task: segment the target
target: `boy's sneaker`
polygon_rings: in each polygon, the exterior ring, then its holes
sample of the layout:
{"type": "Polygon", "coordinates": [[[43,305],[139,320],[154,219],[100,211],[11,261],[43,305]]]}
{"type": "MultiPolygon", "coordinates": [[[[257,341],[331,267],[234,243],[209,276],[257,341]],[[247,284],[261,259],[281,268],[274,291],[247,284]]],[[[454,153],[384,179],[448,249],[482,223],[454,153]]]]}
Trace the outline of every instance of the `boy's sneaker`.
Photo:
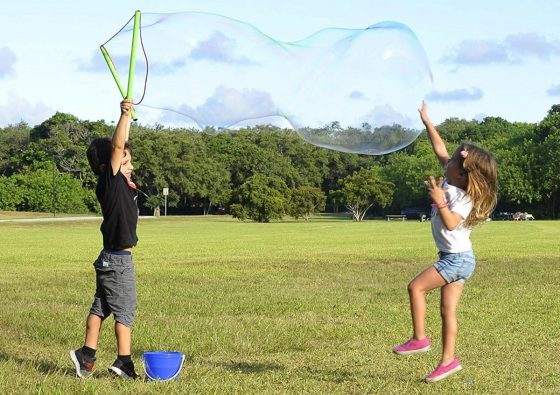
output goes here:
{"type": "Polygon", "coordinates": [[[436,382],[445,378],[461,370],[462,368],[461,364],[459,359],[455,358],[450,364],[447,365],[439,364],[435,370],[426,377],[426,382],[436,382]]]}
{"type": "Polygon", "coordinates": [[[393,347],[394,352],[400,355],[406,355],[423,352],[428,352],[431,348],[430,341],[431,340],[427,337],[421,340],[416,340],[412,338],[400,345],[393,347]]]}
{"type": "Polygon", "coordinates": [[[114,375],[115,375],[127,380],[136,380],[140,378],[140,376],[136,374],[133,362],[127,363],[123,363],[118,357],[109,369],[109,372],[114,375]]]}
{"type": "Polygon", "coordinates": [[[95,358],[90,358],[85,355],[80,348],[80,349],[70,351],[70,357],[73,362],[75,366],[76,372],[76,377],[86,378],[90,377],[92,374],[95,361],[95,358]]]}

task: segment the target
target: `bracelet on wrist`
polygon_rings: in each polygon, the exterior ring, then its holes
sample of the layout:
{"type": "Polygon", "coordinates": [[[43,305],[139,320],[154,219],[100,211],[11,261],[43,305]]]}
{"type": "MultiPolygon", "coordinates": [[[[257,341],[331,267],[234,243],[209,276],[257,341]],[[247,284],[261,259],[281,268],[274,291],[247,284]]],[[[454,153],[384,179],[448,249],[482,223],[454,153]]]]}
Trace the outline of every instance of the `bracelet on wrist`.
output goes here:
{"type": "Polygon", "coordinates": [[[432,204],[431,205],[431,206],[439,209],[440,208],[444,208],[449,206],[449,204],[447,203],[434,203],[432,204]]]}

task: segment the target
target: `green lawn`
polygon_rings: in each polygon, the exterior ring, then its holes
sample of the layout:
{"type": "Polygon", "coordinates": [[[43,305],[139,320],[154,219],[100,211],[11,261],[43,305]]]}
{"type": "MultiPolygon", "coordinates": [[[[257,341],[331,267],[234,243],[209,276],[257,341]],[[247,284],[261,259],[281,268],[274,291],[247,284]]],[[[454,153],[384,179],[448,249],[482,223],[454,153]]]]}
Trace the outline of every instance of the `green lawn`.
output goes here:
{"type": "Polygon", "coordinates": [[[428,223],[371,221],[356,224],[348,220],[321,218],[308,223],[292,221],[268,224],[242,223],[226,217],[173,217],[139,221],[139,245],[135,251],[139,306],[133,334],[134,359],[140,371],[143,351],[176,350],[187,354],[187,362],[177,382],[122,382],[109,377],[106,368],[113,362],[115,351],[112,317],[107,322],[101,337],[94,380],[76,380],[67,352],[82,345],[85,319],[94,291],[94,272],[91,265],[102,244],[98,220],[57,223],[0,223],[0,393],[60,393],[139,394],[198,393],[249,394],[279,393],[345,394],[560,393],[560,269],[560,222],[548,221],[518,222],[490,222],[472,232],[478,260],[477,271],[466,287],[459,309],[458,353],[465,369],[448,380],[429,385],[421,380],[437,363],[441,346],[438,291],[428,295],[428,329],[434,341],[432,352],[406,358],[394,356],[390,347],[407,339],[411,333],[406,285],[417,273],[435,261],[435,251],[428,223]]]}
{"type": "Polygon", "coordinates": [[[71,217],[78,217],[82,216],[85,217],[94,216],[90,214],[75,214],[55,213],[53,216],[53,213],[39,212],[29,212],[7,211],[0,211],[0,220],[28,219],[58,218],[71,217]]]}

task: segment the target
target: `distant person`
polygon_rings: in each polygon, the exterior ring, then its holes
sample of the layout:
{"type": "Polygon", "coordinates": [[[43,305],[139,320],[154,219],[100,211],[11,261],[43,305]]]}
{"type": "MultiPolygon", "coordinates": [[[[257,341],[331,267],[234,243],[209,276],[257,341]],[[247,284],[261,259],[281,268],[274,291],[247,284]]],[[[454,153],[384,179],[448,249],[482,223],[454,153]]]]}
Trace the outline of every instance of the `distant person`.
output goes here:
{"type": "Polygon", "coordinates": [[[120,105],[121,114],[112,139],[100,138],[93,140],[87,149],[87,157],[91,168],[98,177],[96,192],[97,198],[101,206],[103,217],[101,232],[103,236],[103,249],[94,263],[96,275],[96,290],[93,302],[86,321],[86,332],[84,346],[76,350],[70,351],[70,356],[75,366],[77,376],[84,378],[91,376],[93,369],[100,331],[103,322],[112,312],[115,320],[115,333],[117,345],[117,358],[109,369],[110,373],[126,379],[138,379],[131,356],[131,328],[135,317],[136,303],[136,294],[135,271],[131,250],[137,243],[136,229],[138,218],[137,193],[135,185],[131,179],[133,167],[131,160],[131,150],[128,144],[132,106],[131,102],[123,101],[120,105]]]}
{"type": "Polygon", "coordinates": [[[432,206],[431,221],[432,233],[439,252],[439,260],[412,280],[408,286],[413,330],[412,338],[404,343],[393,348],[395,353],[405,355],[423,352],[430,350],[430,339],[426,336],[425,327],[426,304],[425,293],[436,288],[441,288],[441,307],[443,349],[439,364],[425,379],[429,382],[439,381],[462,369],[461,363],[455,354],[457,331],[456,309],[466,281],[474,272],[476,263],[470,239],[471,228],[485,221],[494,209],[497,199],[497,164],[492,154],[471,144],[461,143],[450,158],[443,141],[428,117],[426,104],[423,102],[419,112],[428,134],[434,153],[444,168],[445,180],[441,177],[437,181],[431,175],[425,185],[433,202],[432,206]]]}

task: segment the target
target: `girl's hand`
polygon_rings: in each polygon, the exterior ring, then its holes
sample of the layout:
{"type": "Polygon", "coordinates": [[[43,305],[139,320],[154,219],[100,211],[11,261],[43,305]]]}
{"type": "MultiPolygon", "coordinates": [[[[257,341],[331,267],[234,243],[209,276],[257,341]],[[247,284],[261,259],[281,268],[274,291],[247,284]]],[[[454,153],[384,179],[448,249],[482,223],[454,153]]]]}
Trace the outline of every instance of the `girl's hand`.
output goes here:
{"type": "Polygon", "coordinates": [[[429,117],[427,113],[427,106],[424,100],[422,102],[421,108],[419,109],[418,110],[420,114],[422,122],[426,125],[430,123],[430,121],[429,117]]]}
{"type": "Polygon", "coordinates": [[[428,180],[424,181],[424,184],[428,190],[430,196],[435,204],[442,205],[446,204],[445,199],[445,192],[448,190],[442,188],[443,184],[443,177],[439,177],[437,184],[434,176],[429,176],[428,180]]]}

